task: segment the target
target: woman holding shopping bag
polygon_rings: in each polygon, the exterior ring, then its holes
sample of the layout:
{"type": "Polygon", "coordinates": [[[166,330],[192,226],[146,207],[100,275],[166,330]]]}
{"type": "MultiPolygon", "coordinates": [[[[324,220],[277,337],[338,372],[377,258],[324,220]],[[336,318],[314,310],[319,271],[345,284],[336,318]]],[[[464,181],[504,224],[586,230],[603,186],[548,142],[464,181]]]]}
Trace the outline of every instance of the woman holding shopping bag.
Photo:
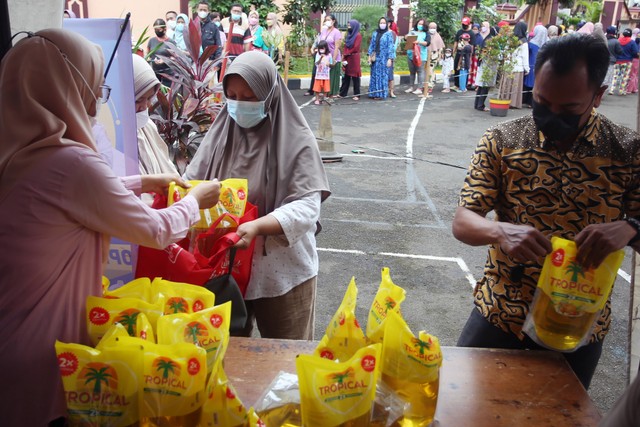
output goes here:
{"type": "Polygon", "coordinates": [[[237,233],[241,238],[238,247],[245,248],[255,239],[251,277],[244,296],[249,318],[243,335],[251,336],[254,319],[263,338],[312,339],[314,328],[314,311],[318,265],[315,236],[319,229],[320,204],[330,195],[328,182],[315,138],[293,97],[268,56],[257,52],[248,52],[239,56],[229,68],[223,82],[227,103],[208,132],[185,173],[187,179],[224,179],[236,177],[248,178],[248,201],[258,207],[258,219],[239,226],[237,233]]]}

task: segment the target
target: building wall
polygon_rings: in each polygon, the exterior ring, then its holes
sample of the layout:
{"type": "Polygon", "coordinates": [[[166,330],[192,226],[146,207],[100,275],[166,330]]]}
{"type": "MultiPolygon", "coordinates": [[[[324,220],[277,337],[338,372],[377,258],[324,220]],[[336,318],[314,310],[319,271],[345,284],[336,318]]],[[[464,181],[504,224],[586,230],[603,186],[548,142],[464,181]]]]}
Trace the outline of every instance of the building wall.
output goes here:
{"type": "MultiPolygon", "coordinates": [[[[189,0],[154,0],[150,1],[112,0],[63,0],[66,4],[65,8],[73,10],[81,18],[124,18],[127,12],[131,12],[132,38],[136,41],[144,29],[149,26],[148,34],[153,35],[152,26],[154,21],[159,18],[164,19],[166,11],[173,10],[179,13],[187,13],[190,17],[192,14],[188,9],[189,0]]],[[[275,0],[274,2],[282,10],[287,0],[275,0]]],[[[19,0],[12,0],[16,2],[19,0]]]]}
{"type": "Polygon", "coordinates": [[[47,28],[61,28],[62,24],[62,20],[63,8],[61,2],[53,2],[49,0],[8,0],[9,17],[11,25],[11,33],[14,34],[20,31],[36,31],[47,28]]]}

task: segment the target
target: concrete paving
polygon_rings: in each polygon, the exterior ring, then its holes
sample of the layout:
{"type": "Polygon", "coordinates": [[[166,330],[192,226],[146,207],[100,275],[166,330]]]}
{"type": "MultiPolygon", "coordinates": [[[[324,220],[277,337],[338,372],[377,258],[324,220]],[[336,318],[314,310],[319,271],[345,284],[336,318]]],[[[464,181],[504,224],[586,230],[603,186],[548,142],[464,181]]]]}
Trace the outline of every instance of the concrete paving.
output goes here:
{"type": "MultiPolygon", "coordinates": [[[[315,335],[319,339],[340,302],[351,277],[355,276],[359,290],[357,315],[362,326],[366,325],[367,313],[380,281],[380,268],[389,266],[394,282],[407,290],[407,299],[402,306],[403,314],[413,331],[425,330],[439,337],[443,345],[453,346],[473,306],[472,283],[482,275],[487,247],[470,247],[457,241],[451,234],[451,223],[468,164],[477,142],[487,127],[505,120],[472,109],[474,92],[442,94],[437,86],[433,99],[427,100],[404,93],[405,85],[396,90],[398,98],[383,101],[342,99],[330,107],[332,119],[335,151],[343,157],[343,162],[325,165],[333,194],[323,205],[321,217],[323,231],[318,237],[320,267],[315,335]],[[412,152],[413,160],[404,157],[412,152]]],[[[611,331],[606,340],[602,356],[589,393],[601,411],[606,412],[626,387],[628,379],[629,289],[631,261],[628,253],[612,294],[614,317],[611,331]]],[[[607,97],[599,110],[618,123],[635,128],[637,96],[607,97]]],[[[312,129],[317,130],[322,106],[308,105],[310,98],[303,96],[303,90],[292,91],[312,129]]],[[[508,120],[530,113],[531,110],[509,110],[508,120]]]]}

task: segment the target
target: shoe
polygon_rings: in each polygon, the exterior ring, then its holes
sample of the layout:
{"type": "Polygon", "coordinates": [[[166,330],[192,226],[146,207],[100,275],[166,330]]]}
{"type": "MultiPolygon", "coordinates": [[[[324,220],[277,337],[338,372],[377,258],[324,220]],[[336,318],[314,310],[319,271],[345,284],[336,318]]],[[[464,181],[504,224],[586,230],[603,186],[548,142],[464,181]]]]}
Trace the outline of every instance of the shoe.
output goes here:
{"type": "Polygon", "coordinates": [[[359,101],[359,97],[358,96],[354,96],[356,97],[353,97],[354,102],[355,101],[359,101]]]}
{"type": "Polygon", "coordinates": [[[420,95],[424,92],[423,91],[422,89],[417,89],[411,93],[414,93],[412,94],[420,95]]]}
{"type": "Polygon", "coordinates": [[[396,98],[398,97],[394,94],[393,94],[388,95],[392,98],[396,98]]]}
{"type": "Polygon", "coordinates": [[[316,105],[320,105],[320,101],[319,100],[315,100],[314,103],[316,105]]]}
{"type": "Polygon", "coordinates": [[[463,89],[465,90],[459,90],[458,92],[462,93],[466,93],[467,91],[467,89],[463,89]]]}
{"type": "Polygon", "coordinates": [[[304,93],[304,96],[310,96],[314,94],[312,91],[308,91],[304,93]]]}
{"type": "Polygon", "coordinates": [[[440,92],[445,93],[449,93],[450,91],[450,89],[444,89],[440,92]]]}
{"type": "Polygon", "coordinates": [[[410,87],[410,88],[407,89],[403,92],[407,93],[411,93],[415,90],[414,89],[410,87]]]}

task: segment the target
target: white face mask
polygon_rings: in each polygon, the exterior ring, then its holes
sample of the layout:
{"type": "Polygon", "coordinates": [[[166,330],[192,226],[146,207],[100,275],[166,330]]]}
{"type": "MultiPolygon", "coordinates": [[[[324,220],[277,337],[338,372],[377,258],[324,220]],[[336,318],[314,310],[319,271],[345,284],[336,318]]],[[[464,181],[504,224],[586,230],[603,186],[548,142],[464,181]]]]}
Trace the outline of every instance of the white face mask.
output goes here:
{"type": "Polygon", "coordinates": [[[149,114],[147,109],[143,110],[143,111],[136,113],[136,119],[137,129],[142,129],[148,123],[150,119],[149,114]]]}
{"type": "Polygon", "coordinates": [[[483,33],[486,33],[488,30],[488,28],[486,27],[482,27],[480,31],[483,33]]]}
{"type": "Polygon", "coordinates": [[[198,17],[203,20],[207,18],[209,14],[208,12],[204,11],[199,11],[198,13],[198,17]]]}
{"type": "Polygon", "coordinates": [[[170,29],[175,30],[177,22],[175,21],[177,20],[171,20],[167,21],[167,24],[170,29]]]}
{"type": "Polygon", "coordinates": [[[265,101],[239,101],[231,99],[227,99],[227,110],[232,119],[242,128],[253,128],[261,122],[267,117],[265,110],[265,101]]]}
{"type": "Polygon", "coordinates": [[[445,53],[445,57],[451,57],[451,53],[445,53]]]}
{"type": "Polygon", "coordinates": [[[325,21],[324,26],[328,28],[331,28],[333,24],[332,21],[325,21]]]}
{"type": "Polygon", "coordinates": [[[429,33],[432,35],[436,34],[436,29],[429,29],[429,33]]]}
{"type": "Polygon", "coordinates": [[[387,24],[379,24],[379,28],[382,30],[385,30],[387,28],[387,24]]]}

